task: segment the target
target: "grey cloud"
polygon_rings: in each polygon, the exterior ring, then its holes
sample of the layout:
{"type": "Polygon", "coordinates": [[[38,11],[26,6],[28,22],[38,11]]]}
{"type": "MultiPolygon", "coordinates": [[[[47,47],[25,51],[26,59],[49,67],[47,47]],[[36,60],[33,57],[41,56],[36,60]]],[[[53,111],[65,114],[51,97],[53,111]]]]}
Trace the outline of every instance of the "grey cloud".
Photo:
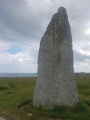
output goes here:
{"type": "MultiPolygon", "coordinates": [[[[27,1],[28,0],[0,0],[0,41],[4,41],[10,43],[8,42],[15,44],[25,44],[29,46],[31,42],[38,42],[39,45],[39,43],[41,38],[52,16],[57,10],[61,5],[66,7],[70,23],[72,32],[73,44],[75,48],[76,43],[77,45],[77,46],[84,49],[88,51],[90,51],[89,46],[87,46],[86,43],[84,48],[82,45],[85,41],[86,42],[88,43],[90,40],[90,35],[85,35],[85,31],[89,28],[90,28],[90,13],[89,15],[90,7],[90,1],[88,0],[74,0],[76,1],[70,0],[54,0],[46,3],[46,0],[29,0],[29,4],[27,1]]],[[[75,51],[74,52],[74,60],[79,62],[81,61],[85,61],[86,59],[90,59],[90,57],[88,56],[82,55],[75,51]]],[[[37,56],[37,52],[35,50],[33,53],[32,51],[32,55],[35,59],[35,56],[37,56]]]]}
{"type": "Polygon", "coordinates": [[[79,53],[76,51],[74,51],[74,59],[75,63],[76,61],[80,62],[83,62],[88,59],[89,60],[90,60],[90,56],[83,55],[79,53]]]}
{"type": "Polygon", "coordinates": [[[1,0],[0,3],[0,22],[3,26],[4,27],[13,31],[19,35],[25,37],[29,37],[33,39],[34,37],[38,37],[38,34],[36,33],[41,32],[42,28],[41,26],[42,24],[42,20],[39,18],[42,17],[39,12],[35,13],[26,3],[25,0],[12,0],[14,1],[10,0],[6,1],[5,0],[1,0]]]}
{"type": "Polygon", "coordinates": [[[73,40],[74,42],[78,42],[78,41],[82,42],[83,40],[87,40],[88,42],[89,38],[86,38],[85,34],[84,33],[88,27],[90,27],[88,24],[89,24],[90,18],[90,13],[89,15],[90,7],[89,8],[90,1],[88,0],[78,0],[80,1],[76,0],[75,1],[69,0],[71,1],[67,2],[67,9],[68,13],[71,26],[73,40]]]}
{"type": "MultiPolygon", "coordinates": [[[[45,25],[43,28],[43,24],[47,21],[49,21],[51,17],[54,12],[54,8],[56,10],[61,4],[57,6],[58,5],[54,3],[56,2],[50,1],[51,5],[51,9],[47,6],[49,8],[44,7],[44,0],[43,2],[40,0],[38,2],[35,0],[35,2],[31,2],[31,4],[32,5],[28,6],[26,1],[24,0],[1,0],[0,3],[0,22],[3,26],[13,31],[18,35],[25,37],[36,38],[40,39],[46,27],[45,25]]],[[[68,12],[71,25],[72,29],[72,32],[74,40],[76,40],[81,37],[82,39],[81,35],[85,29],[85,23],[89,20],[90,16],[87,11],[90,11],[89,4],[90,2],[87,0],[83,0],[77,1],[79,0],[74,1],[74,4],[72,0],[69,1],[69,2],[66,0],[66,7],[68,12]],[[85,9],[86,7],[87,9],[87,10],[85,9]]],[[[62,5],[65,3],[61,1],[62,5]]],[[[56,1],[59,3],[60,3],[59,0],[56,1]]]]}

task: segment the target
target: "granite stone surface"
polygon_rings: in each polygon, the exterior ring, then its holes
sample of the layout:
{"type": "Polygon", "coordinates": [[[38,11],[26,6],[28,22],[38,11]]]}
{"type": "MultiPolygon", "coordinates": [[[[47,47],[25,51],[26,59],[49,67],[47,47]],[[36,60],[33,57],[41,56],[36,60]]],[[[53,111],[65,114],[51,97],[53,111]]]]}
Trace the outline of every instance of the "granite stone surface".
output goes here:
{"type": "Polygon", "coordinates": [[[40,45],[39,53],[38,58],[38,75],[34,92],[33,99],[33,105],[38,107],[41,106],[44,108],[52,108],[55,106],[65,105],[68,106],[74,106],[79,102],[78,93],[78,92],[74,75],[73,63],[73,59],[72,40],[71,31],[66,10],[64,7],[60,7],[57,12],[57,13],[54,14],[48,26],[46,31],[41,40],[40,45]]]}

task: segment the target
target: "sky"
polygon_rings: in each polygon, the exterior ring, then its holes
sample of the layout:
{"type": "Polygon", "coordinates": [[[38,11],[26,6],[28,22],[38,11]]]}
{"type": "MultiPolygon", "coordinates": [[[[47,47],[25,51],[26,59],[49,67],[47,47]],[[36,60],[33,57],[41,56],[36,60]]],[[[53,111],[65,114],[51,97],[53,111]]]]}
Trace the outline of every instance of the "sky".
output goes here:
{"type": "Polygon", "coordinates": [[[66,8],[70,25],[71,25],[72,38],[73,42],[74,65],[74,71],[77,72],[90,72],[90,1],[88,0],[0,0],[0,73],[36,73],[38,65],[37,66],[38,53],[39,49],[40,41],[51,19],[53,14],[57,12],[57,11],[60,6],[64,6],[66,8]]]}

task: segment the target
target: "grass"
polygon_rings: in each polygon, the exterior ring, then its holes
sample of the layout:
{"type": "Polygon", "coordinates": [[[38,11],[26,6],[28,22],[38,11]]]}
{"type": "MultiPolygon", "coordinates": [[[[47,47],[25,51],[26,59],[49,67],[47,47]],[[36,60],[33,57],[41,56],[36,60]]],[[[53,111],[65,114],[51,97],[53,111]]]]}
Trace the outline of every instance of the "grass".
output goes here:
{"type": "Polygon", "coordinates": [[[80,101],[76,106],[76,107],[71,108],[64,106],[57,107],[57,105],[54,109],[48,110],[40,108],[33,107],[32,102],[32,98],[35,85],[36,79],[36,78],[0,78],[0,116],[4,116],[9,117],[15,120],[51,120],[90,120],[90,74],[77,74],[75,75],[77,82],[78,88],[80,101]],[[24,107],[20,107],[23,105],[25,105],[24,107]]]}

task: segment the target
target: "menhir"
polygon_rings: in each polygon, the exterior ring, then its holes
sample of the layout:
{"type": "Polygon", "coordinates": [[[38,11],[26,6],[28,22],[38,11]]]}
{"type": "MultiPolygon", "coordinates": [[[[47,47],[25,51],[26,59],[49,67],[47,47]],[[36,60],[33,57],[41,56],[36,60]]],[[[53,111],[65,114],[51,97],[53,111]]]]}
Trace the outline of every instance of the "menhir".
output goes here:
{"type": "Polygon", "coordinates": [[[33,105],[38,107],[40,106],[44,108],[52,108],[55,106],[65,105],[68,106],[75,106],[78,102],[79,101],[75,78],[74,79],[73,60],[72,41],[72,39],[70,27],[66,10],[64,7],[60,7],[57,13],[53,15],[53,16],[50,23],[49,24],[45,33],[41,40],[39,53],[38,60],[38,73],[35,90],[34,91],[33,101],[33,105]]]}

